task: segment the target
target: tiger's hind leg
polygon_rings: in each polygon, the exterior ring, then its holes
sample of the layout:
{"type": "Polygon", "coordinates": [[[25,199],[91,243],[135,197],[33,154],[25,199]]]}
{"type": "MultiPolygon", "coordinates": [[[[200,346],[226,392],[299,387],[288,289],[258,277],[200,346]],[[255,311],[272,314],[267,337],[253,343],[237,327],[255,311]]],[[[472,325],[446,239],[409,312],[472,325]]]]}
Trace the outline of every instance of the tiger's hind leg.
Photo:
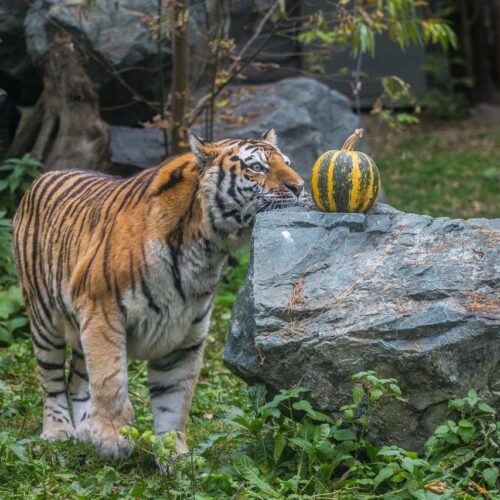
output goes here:
{"type": "Polygon", "coordinates": [[[84,440],[88,437],[87,432],[86,422],[90,417],[90,394],[89,379],[82,347],[79,343],[77,346],[73,347],[69,379],[69,393],[72,405],[73,419],[77,435],[80,440],[84,440]]]}
{"type": "Polygon", "coordinates": [[[32,322],[32,336],[39,377],[43,393],[44,406],[43,413],[43,431],[40,438],[50,441],[58,441],[76,437],[69,410],[65,374],[65,344],[63,340],[40,326],[36,327],[32,322]]]}
{"type": "Polygon", "coordinates": [[[154,423],[155,434],[160,435],[173,430],[177,431],[177,439],[176,450],[179,454],[188,452],[185,436],[185,429],[194,390],[202,364],[204,341],[193,346],[179,349],[162,358],[149,362],[148,379],[154,423]]]}

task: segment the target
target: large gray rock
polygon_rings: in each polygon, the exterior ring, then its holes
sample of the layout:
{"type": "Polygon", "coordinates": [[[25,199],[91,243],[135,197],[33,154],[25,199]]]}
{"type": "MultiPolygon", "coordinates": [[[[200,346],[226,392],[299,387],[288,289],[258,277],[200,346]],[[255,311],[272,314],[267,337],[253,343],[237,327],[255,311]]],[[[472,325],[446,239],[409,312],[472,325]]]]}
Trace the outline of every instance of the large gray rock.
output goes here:
{"type": "Polygon", "coordinates": [[[119,126],[110,126],[111,140],[110,144],[112,168],[112,172],[122,175],[129,175],[135,173],[141,169],[159,165],[166,159],[164,136],[161,130],[149,128],[135,128],[119,126]]]}
{"type": "MultiPolygon", "coordinates": [[[[286,78],[278,82],[258,85],[231,87],[228,97],[228,103],[224,108],[224,116],[218,114],[214,127],[214,139],[257,137],[271,127],[276,129],[280,149],[289,156],[295,169],[308,181],[311,169],[318,156],[328,149],[338,149],[359,125],[359,119],[352,113],[349,100],[344,96],[311,78],[286,78]]],[[[134,159],[147,158],[146,165],[150,166],[151,158],[164,158],[163,133],[159,130],[150,129],[146,132],[138,129],[128,129],[124,127],[112,127],[112,137],[121,143],[120,149],[113,151],[113,163],[124,164],[124,156],[134,159]]],[[[193,127],[194,133],[204,136],[203,125],[193,127]]],[[[144,163],[137,162],[142,167],[144,163]]]]}
{"type": "MultiPolygon", "coordinates": [[[[114,123],[133,124],[151,117],[151,109],[137,102],[129,89],[150,100],[158,102],[160,94],[159,61],[157,40],[151,33],[149,22],[156,18],[158,6],[158,0],[96,0],[90,3],[79,0],[70,2],[62,0],[34,0],[25,20],[27,49],[35,65],[41,67],[46,59],[53,38],[56,32],[69,33],[85,50],[88,55],[88,71],[100,94],[104,118],[114,123]],[[127,88],[116,78],[117,74],[127,84],[127,88]]],[[[201,42],[199,13],[201,4],[190,15],[190,38],[192,46],[200,49],[201,42]]],[[[170,82],[171,72],[171,49],[169,43],[163,43],[164,82],[170,82]]],[[[193,63],[198,67],[201,63],[195,56],[193,63]]],[[[193,52],[198,55],[199,50],[193,52]]]]}
{"type": "Polygon", "coordinates": [[[258,215],[252,238],[252,256],[247,279],[237,298],[224,358],[230,369],[250,383],[262,382],[275,390],[299,384],[311,388],[310,399],[320,409],[333,415],[351,399],[351,376],[359,371],[374,370],[381,376],[398,378],[408,403],[394,402],[383,406],[370,423],[371,440],[420,449],[428,436],[445,416],[450,397],[464,395],[470,387],[477,388],[495,407],[500,408],[500,219],[455,220],[403,213],[379,203],[374,214],[329,214],[311,211],[278,211],[258,215]]]}

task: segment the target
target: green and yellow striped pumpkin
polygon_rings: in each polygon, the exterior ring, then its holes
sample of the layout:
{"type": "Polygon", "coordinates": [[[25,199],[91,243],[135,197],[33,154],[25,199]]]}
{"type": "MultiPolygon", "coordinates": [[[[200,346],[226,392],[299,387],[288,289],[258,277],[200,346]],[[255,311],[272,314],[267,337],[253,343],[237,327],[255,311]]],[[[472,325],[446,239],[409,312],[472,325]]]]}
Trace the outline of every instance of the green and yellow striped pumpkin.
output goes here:
{"type": "Polygon", "coordinates": [[[372,208],[378,199],[381,188],[380,175],[376,165],[372,158],[362,152],[354,151],[355,144],[363,135],[363,129],[358,129],[346,141],[341,150],[334,150],[328,151],[321,155],[313,166],[311,177],[311,190],[314,201],[320,210],[332,212],[366,212],[372,208]]]}

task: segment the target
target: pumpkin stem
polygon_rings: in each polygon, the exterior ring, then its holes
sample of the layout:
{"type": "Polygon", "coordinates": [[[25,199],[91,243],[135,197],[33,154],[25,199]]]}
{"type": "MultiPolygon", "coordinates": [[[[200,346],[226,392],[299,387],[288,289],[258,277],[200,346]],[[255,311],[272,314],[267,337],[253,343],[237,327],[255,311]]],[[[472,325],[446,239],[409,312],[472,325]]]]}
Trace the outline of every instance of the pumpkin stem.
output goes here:
{"type": "Polygon", "coordinates": [[[347,139],[342,147],[342,150],[347,151],[354,151],[354,149],[359,139],[363,138],[363,129],[356,129],[354,133],[347,139]]]}

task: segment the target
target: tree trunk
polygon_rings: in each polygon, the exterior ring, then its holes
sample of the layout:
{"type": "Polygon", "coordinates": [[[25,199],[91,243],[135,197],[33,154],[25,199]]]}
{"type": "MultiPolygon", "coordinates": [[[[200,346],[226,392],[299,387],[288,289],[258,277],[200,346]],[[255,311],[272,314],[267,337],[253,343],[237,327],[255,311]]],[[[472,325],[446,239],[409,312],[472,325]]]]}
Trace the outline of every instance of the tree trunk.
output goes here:
{"type": "Polygon", "coordinates": [[[482,102],[495,103],[498,99],[498,92],[493,80],[493,70],[491,58],[491,47],[488,41],[488,29],[490,28],[487,17],[488,15],[484,1],[473,0],[472,5],[472,10],[471,41],[473,54],[474,70],[474,82],[473,97],[476,102],[482,102]]]}
{"type": "Polygon", "coordinates": [[[500,85],[500,0],[491,0],[492,18],[493,44],[494,47],[493,52],[494,53],[493,60],[494,67],[495,73],[495,78],[497,85],[500,85]]]}
{"type": "Polygon", "coordinates": [[[75,46],[70,36],[56,35],[53,40],[50,53],[44,69],[44,89],[31,115],[22,122],[12,145],[8,152],[8,156],[17,157],[30,152],[46,165],[47,169],[88,168],[104,171],[108,169],[110,156],[109,150],[110,134],[108,125],[100,118],[98,96],[84,68],[83,55],[75,46]]]}
{"type": "Polygon", "coordinates": [[[460,48],[464,62],[466,76],[472,80],[474,79],[474,67],[472,47],[471,43],[470,22],[469,12],[467,0],[459,0],[459,9],[460,15],[459,30],[459,38],[460,48]]]}
{"type": "Polygon", "coordinates": [[[172,118],[172,136],[171,140],[172,150],[174,154],[184,152],[187,148],[185,120],[186,110],[186,104],[189,92],[189,55],[188,32],[188,14],[189,0],[176,0],[173,7],[173,30],[172,43],[173,63],[171,104],[172,118]]]}

